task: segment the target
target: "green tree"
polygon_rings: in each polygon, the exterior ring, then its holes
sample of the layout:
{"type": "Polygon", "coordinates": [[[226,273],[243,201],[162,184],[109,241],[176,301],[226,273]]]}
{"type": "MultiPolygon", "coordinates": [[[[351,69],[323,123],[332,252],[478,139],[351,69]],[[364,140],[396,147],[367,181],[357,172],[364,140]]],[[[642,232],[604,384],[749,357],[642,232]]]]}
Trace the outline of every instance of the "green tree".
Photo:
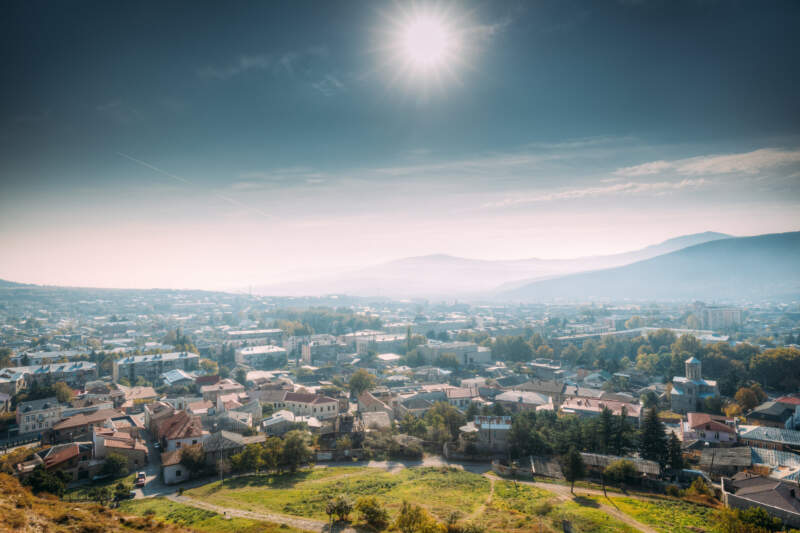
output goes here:
{"type": "Polygon", "coordinates": [[[684,464],[680,441],[675,434],[671,432],[668,443],[668,467],[674,471],[678,471],[682,469],[684,464]]]}
{"type": "Polygon", "coordinates": [[[417,505],[410,504],[406,501],[404,501],[394,523],[394,528],[404,533],[431,533],[440,530],[436,521],[425,509],[417,505]]]}
{"type": "Polygon", "coordinates": [[[632,480],[638,476],[638,472],[631,461],[624,459],[619,459],[608,465],[603,472],[604,478],[614,483],[624,485],[628,480],[632,480]]]}
{"type": "Polygon", "coordinates": [[[285,435],[281,457],[282,463],[286,465],[291,472],[295,472],[299,466],[309,461],[313,455],[308,443],[308,434],[300,430],[292,430],[285,435]]]}
{"type": "Polygon", "coordinates": [[[247,445],[241,452],[230,456],[231,467],[234,472],[246,472],[257,471],[261,469],[263,465],[262,452],[262,446],[256,443],[247,445]]]}
{"type": "Polygon", "coordinates": [[[126,457],[118,453],[112,453],[114,452],[108,454],[102,468],[102,473],[115,478],[127,475],[128,471],[128,461],[126,457]]]}
{"type": "Polygon", "coordinates": [[[376,383],[376,378],[364,369],[359,369],[354,372],[349,381],[349,386],[351,393],[357,397],[374,387],[376,383]]]}
{"type": "Polygon", "coordinates": [[[664,426],[659,417],[658,412],[654,409],[648,409],[646,413],[642,426],[640,441],[639,451],[642,458],[658,462],[662,467],[666,464],[668,456],[667,440],[664,426]]]}
{"type": "Polygon", "coordinates": [[[92,500],[104,505],[111,500],[112,496],[112,491],[110,487],[92,487],[88,492],[88,497],[92,500]]]}
{"type": "Polygon", "coordinates": [[[246,386],[247,376],[247,372],[242,368],[238,368],[235,372],[235,380],[239,383],[244,386],[246,386]]]}
{"type": "Polygon", "coordinates": [[[348,519],[350,514],[353,510],[353,504],[351,500],[345,495],[338,495],[333,501],[333,511],[339,521],[344,521],[348,519]]]}
{"type": "Polygon", "coordinates": [[[58,382],[53,385],[53,389],[56,397],[60,403],[67,403],[71,402],[74,397],[74,391],[64,382],[58,382]]]}
{"type": "Polygon", "coordinates": [[[268,470],[274,470],[280,465],[283,447],[283,441],[277,437],[269,437],[265,442],[261,450],[261,459],[262,467],[268,470]]]}
{"type": "Polygon", "coordinates": [[[571,483],[571,493],[574,493],[574,485],[576,481],[584,478],[586,471],[585,465],[582,457],[575,447],[574,445],[563,459],[562,470],[566,480],[571,483]]]}
{"type": "Polygon", "coordinates": [[[31,474],[22,481],[22,484],[29,487],[34,494],[47,493],[62,497],[66,488],[66,484],[69,478],[63,471],[57,471],[53,473],[47,472],[41,464],[35,468],[31,474]]]}
{"type": "Polygon", "coordinates": [[[114,498],[118,500],[127,498],[130,492],[130,486],[122,482],[116,484],[114,491],[114,498]]]}

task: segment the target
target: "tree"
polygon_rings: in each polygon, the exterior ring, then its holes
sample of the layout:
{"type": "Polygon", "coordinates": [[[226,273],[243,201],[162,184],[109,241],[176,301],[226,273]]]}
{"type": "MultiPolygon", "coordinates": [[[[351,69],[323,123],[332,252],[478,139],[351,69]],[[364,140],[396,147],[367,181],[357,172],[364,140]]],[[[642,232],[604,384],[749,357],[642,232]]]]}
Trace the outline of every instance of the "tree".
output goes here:
{"type": "Polygon", "coordinates": [[[582,457],[575,447],[572,446],[563,461],[562,470],[566,480],[571,483],[571,493],[574,493],[574,487],[575,481],[582,479],[585,475],[585,465],[582,457]]]}
{"type": "Polygon", "coordinates": [[[356,509],[360,514],[365,523],[376,531],[384,530],[389,524],[389,515],[387,511],[374,496],[366,496],[358,499],[355,506],[356,509]]]}
{"type": "Polygon", "coordinates": [[[664,427],[655,409],[648,409],[646,413],[642,426],[639,450],[641,458],[656,461],[663,467],[667,461],[668,453],[667,440],[664,427]]]}
{"type": "Polygon", "coordinates": [[[615,483],[623,484],[628,480],[636,478],[639,474],[634,465],[631,461],[624,459],[620,459],[613,462],[606,467],[603,473],[605,479],[615,483]]]}
{"type": "Polygon", "coordinates": [[[56,397],[60,403],[67,403],[71,402],[74,397],[74,392],[66,383],[62,382],[58,382],[53,385],[53,389],[56,397]]]}
{"type": "Polygon", "coordinates": [[[180,455],[180,464],[186,467],[187,471],[193,473],[201,471],[205,468],[205,453],[201,444],[197,444],[182,448],[180,455]]]}
{"type": "Polygon", "coordinates": [[[211,375],[216,375],[219,371],[219,367],[218,363],[206,358],[202,358],[199,363],[201,370],[206,374],[211,375]]]}
{"type": "Polygon", "coordinates": [[[734,398],[741,408],[746,412],[751,410],[759,404],[758,400],[754,391],[749,387],[741,387],[736,393],[734,398]]]}
{"type": "Polygon", "coordinates": [[[53,473],[47,472],[41,464],[35,468],[31,474],[22,481],[23,485],[30,487],[32,492],[36,494],[43,493],[48,493],[60,497],[64,494],[68,477],[64,472],[60,471],[53,473]]]}
{"type": "MultiPolygon", "coordinates": [[[[343,521],[347,520],[353,509],[353,502],[345,495],[339,495],[332,500],[332,509],[338,520],[343,521]]],[[[326,513],[328,509],[326,505],[326,513]]]]}
{"type": "Polygon", "coordinates": [[[682,469],[684,465],[680,441],[674,433],[670,433],[668,444],[668,467],[674,471],[678,471],[682,469]]]}
{"type": "Polygon", "coordinates": [[[312,456],[312,452],[308,444],[308,434],[300,430],[294,430],[287,432],[284,438],[281,457],[282,463],[286,465],[291,472],[295,472],[299,466],[309,461],[312,456]]]}
{"type": "Polygon", "coordinates": [[[358,369],[351,377],[349,381],[349,387],[352,394],[357,397],[366,391],[374,388],[376,381],[375,377],[364,369],[358,369]]]}
{"type": "Polygon", "coordinates": [[[122,482],[116,484],[114,491],[114,498],[118,500],[124,499],[128,496],[130,491],[130,487],[122,482]]]}
{"type": "Polygon", "coordinates": [[[246,380],[247,372],[242,368],[238,368],[235,372],[235,380],[239,383],[244,386],[246,386],[246,384],[247,378],[246,380]]]}
{"type": "Polygon", "coordinates": [[[121,477],[128,473],[128,461],[126,457],[118,453],[112,453],[114,452],[108,454],[102,468],[102,473],[109,475],[114,478],[121,477]]]}
{"type": "Polygon", "coordinates": [[[268,470],[273,470],[279,466],[281,458],[283,445],[283,441],[277,437],[270,437],[265,442],[261,450],[261,459],[262,467],[268,470]]]}
{"type": "Polygon", "coordinates": [[[230,459],[232,470],[236,472],[247,472],[260,470],[263,464],[261,445],[253,443],[255,444],[249,444],[240,452],[231,456],[230,459]]]}

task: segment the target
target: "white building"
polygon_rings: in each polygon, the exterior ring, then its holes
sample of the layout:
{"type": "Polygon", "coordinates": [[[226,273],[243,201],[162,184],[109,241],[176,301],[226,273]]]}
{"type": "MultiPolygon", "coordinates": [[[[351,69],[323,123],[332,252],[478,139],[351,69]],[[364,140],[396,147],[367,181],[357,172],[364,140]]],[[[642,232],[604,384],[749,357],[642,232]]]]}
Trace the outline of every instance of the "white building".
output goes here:
{"type": "Polygon", "coordinates": [[[139,376],[152,383],[158,382],[162,374],[174,369],[180,369],[186,371],[194,370],[198,368],[200,358],[198,354],[187,352],[172,352],[168,353],[124,357],[114,362],[112,374],[115,383],[124,377],[134,384],[139,376]]]}
{"type": "Polygon", "coordinates": [[[287,350],[281,347],[272,345],[261,345],[259,346],[250,346],[236,349],[235,354],[235,359],[236,363],[253,367],[260,367],[266,364],[273,364],[285,362],[287,357],[287,350]]]}

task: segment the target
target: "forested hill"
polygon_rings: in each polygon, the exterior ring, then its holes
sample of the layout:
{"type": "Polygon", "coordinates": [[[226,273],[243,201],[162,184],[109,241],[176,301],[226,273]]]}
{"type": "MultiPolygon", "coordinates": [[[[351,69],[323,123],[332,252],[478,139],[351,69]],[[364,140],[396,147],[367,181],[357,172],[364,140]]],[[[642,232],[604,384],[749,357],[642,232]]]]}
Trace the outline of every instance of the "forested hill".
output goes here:
{"type": "Polygon", "coordinates": [[[800,294],[800,231],[749,237],[730,238],[703,243],[674,252],[620,267],[570,275],[554,279],[535,282],[496,295],[499,299],[517,301],[558,300],[577,300],[581,301],[600,300],[734,300],[747,299],[760,300],[775,297],[790,297],[800,294]]]}

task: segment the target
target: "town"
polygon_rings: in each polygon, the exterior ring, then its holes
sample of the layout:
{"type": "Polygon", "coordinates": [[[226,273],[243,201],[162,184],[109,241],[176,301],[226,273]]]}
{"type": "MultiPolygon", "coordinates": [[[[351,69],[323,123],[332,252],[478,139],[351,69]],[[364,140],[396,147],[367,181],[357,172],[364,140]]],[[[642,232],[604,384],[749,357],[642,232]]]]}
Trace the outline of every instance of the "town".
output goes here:
{"type": "MultiPolygon", "coordinates": [[[[343,296],[301,299],[187,291],[110,291],[19,287],[5,289],[0,317],[3,470],[37,493],[134,509],[150,500],[217,510],[232,516],[248,508],[236,496],[240,480],[306,471],[353,469],[353,495],[338,485],[325,485],[304,507],[272,507],[269,492],[279,488],[267,481],[257,507],[264,517],[299,529],[322,530],[321,513],[347,521],[355,511],[375,530],[404,519],[459,522],[460,527],[483,527],[457,504],[415,514],[392,497],[392,488],[369,490],[359,499],[358,475],[405,467],[431,477],[452,468],[483,481],[541,484],[660,495],[670,502],[691,502],[699,516],[711,509],[741,523],[800,528],[800,306],[784,304],[727,307],[702,304],[598,305],[486,305],[368,300],[343,296]],[[204,490],[215,483],[230,493],[224,499],[204,490]]],[[[514,510],[524,520],[592,520],[575,511],[546,511],[514,510]]],[[[663,522],[598,504],[621,524],[658,528],[663,522]]],[[[489,529],[513,529],[507,522],[491,523],[489,529]]]]}

